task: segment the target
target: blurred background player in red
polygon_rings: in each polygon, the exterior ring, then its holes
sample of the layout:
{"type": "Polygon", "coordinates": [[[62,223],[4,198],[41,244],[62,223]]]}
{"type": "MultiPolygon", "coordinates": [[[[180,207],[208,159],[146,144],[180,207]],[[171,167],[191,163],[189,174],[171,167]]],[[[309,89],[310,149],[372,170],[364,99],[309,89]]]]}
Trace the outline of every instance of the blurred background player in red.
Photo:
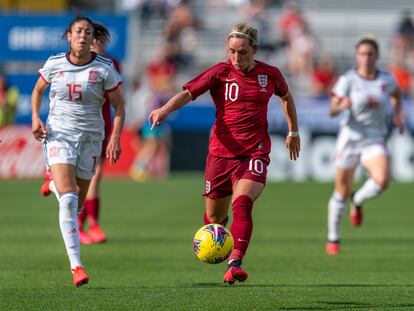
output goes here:
{"type": "Polygon", "coordinates": [[[270,149],[270,141],[267,117],[268,103],[273,94],[281,98],[282,107],[288,124],[289,132],[286,138],[286,145],[291,159],[298,159],[300,148],[300,141],[294,100],[279,69],[254,59],[259,46],[257,29],[247,24],[238,24],[232,28],[227,37],[227,47],[228,60],[217,64],[199,75],[183,86],[184,90],[173,97],[162,107],[151,112],[149,118],[153,129],[164,121],[171,112],[180,108],[209,90],[216,108],[216,119],[211,134],[205,172],[205,190],[204,195],[206,204],[204,223],[220,223],[224,225],[227,221],[230,201],[232,206],[233,220],[230,230],[235,240],[235,246],[229,258],[228,267],[224,275],[224,281],[232,285],[235,281],[244,282],[248,276],[247,272],[241,268],[242,260],[248,248],[253,228],[252,213],[253,203],[261,194],[265,186],[270,149]]]}
{"type": "MultiPolygon", "coordinates": [[[[105,124],[105,138],[102,145],[102,152],[100,160],[96,167],[95,173],[91,181],[82,211],[78,214],[78,218],[80,234],[80,242],[83,244],[87,244],[100,243],[106,241],[106,236],[100,226],[98,221],[100,212],[100,187],[105,161],[105,153],[108,141],[111,134],[112,126],[111,108],[108,96],[105,94],[105,101],[102,107],[102,113],[105,124]],[[89,231],[86,231],[84,225],[87,219],[89,231]]],[[[95,25],[95,40],[90,50],[96,53],[112,60],[113,65],[119,74],[121,72],[121,68],[119,62],[115,59],[106,55],[105,48],[109,40],[109,34],[105,28],[98,24],[95,25]]]]}

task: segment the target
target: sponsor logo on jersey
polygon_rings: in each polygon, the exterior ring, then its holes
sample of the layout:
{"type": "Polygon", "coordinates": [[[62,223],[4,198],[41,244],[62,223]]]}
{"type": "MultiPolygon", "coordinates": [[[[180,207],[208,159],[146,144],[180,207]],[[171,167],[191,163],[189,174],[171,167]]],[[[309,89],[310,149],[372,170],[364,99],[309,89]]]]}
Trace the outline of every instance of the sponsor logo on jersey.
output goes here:
{"type": "Polygon", "coordinates": [[[89,74],[88,82],[93,83],[97,83],[98,81],[99,75],[98,71],[92,70],[91,71],[90,69],[89,74]]]}

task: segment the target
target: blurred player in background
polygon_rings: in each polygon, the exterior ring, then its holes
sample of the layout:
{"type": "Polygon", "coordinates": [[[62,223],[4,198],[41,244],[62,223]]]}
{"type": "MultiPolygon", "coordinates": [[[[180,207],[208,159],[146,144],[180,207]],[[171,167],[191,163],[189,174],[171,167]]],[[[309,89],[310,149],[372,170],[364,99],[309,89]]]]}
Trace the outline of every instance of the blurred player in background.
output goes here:
{"type": "Polygon", "coordinates": [[[326,245],[326,252],[331,255],[337,255],[340,251],[340,222],[344,211],[347,198],[350,197],[351,201],[350,220],[353,226],[360,226],[363,220],[362,207],[364,202],[377,196],[387,188],[390,178],[390,165],[388,152],[385,139],[387,133],[386,114],[388,105],[392,104],[393,110],[393,124],[403,133],[404,127],[401,112],[401,103],[400,94],[395,80],[390,73],[378,69],[376,64],[379,56],[379,47],[377,41],[372,38],[363,38],[356,44],[356,61],[357,67],[342,75],[335,84],[330,106],[330,115],[335,116],[343,111],[348,111],[347,116],[343,122],[337,138],[336,151],[336,168],[335,189],[329,201],[328,208],[328,241],[326,245]],[[355,170],[360,162],[370,177],[357,191],[352,192],[355,170]]]}
{"type": "MultiPolygon", "coordinates": [[[[100,192],[99,192],[106,155],[106,150],[112,127],[111,110],[108,94],[105,94],[105,100],[102,109],[102,113],[105,125],[105,138],[102,145],[102,152],[99,161],[96,166],[95,173],[90,183],[85,202],[84,207],[78,215],[78,219],[80,235],[80,242],[83,244],[87,244],[100,243],[106,241],[106,236],[102,230],[98,222],[100,207],[100,192]],[[84,225],[87,219],[89,230],[85,232],[84,225]]],[[[116,59],[106,56],[105,48],[109,41],[110,35],[106,28],[99,24],[95,23],[94,40],[90,50],[100,55],[112,60],[112,63],[119,74],[121,72],[120,65],[116,59]]]]}
{"type": "Polygon", "coordinates": [[[183,86],[184,90],[173,97],[162,107],[151,112],[149,118],[153,128],[160,124],[171,112],[180,108],[209,90],[216,108],[216,120],[211,134],[205,172],[205,191],[206,207],[204,217],[205,224],[212,223],[227,224],[230,201],[232,206],[233,220],[230,230],[235,240],[235,246],[229,258],[228,267],[224,275],[224,281],[232,285],[235,281],[244,282],[248,276],[247,272],[240,267],[249,244],[253,228],[252,213],[253,203],[260,195],[264,189],[269,161],[270,143],[267,120],[268,102],[272,95],[280,96],[290,133],[286,136],[286,145],[291,159],[297,159],[300,149],[300,141],[294,100],[283,77],[278,68],[266,64],[254,58],[259,46],[258,34],[255,28],[247,24],[238,24],[232,28],[227,37],[227,46],[228,60],[217,64],[199,75],[183,86]]]}
{"type": "Polygon", "coordinates": [[[71,22],[64,35],[70,43],[70,51],[50,57],[39,71],[40,76],[34,88],[32,95],[32,131],[35,138],[43,143],[43,147],[46,164],[53,178],[48,185],[51,191],[55,193],[59,203],[59,224],[69,259],[74,283],[77,286],[87,283],[89,279],[81,263],[79,233],[77,217],[78,210],[82,208],[88,189],[89,185],[100,157],[104,135],[104,124],[101,112],[106,92],[115,109],[114,126],[106,151],[106,156],[113,165],[121,155],[120,138],[125,116],[123,96],[120,87],[121,79],[109,59],[100,56],[90,50],[95,34],[95,23],[85,16],[78,16],[71,22]],[[50,85],[51,89],[49,97],[50,101],[50,108],[46,126],[39,117],[39,112],[45,90],[50,85]]]}

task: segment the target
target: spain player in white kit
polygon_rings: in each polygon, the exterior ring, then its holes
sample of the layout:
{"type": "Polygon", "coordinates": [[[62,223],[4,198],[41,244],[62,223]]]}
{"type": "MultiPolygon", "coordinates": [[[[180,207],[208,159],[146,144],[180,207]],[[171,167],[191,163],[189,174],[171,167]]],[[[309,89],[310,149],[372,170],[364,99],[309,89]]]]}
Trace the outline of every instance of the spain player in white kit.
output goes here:
{"type": "Polygon", "coordinates": [[[78,16],[70,24],[64,35],[70,43],[70,51],[50,57],[39,71],[40,76],[34,88],[32,95],[32,131],[35,138],[43,142],[45,162],[53,177],[50,187],[58,199],[59,203],[59,223],[61,232],[70,262],[74,285],[79,286],[88,282],[89,278],[84,270],[80,257],[80,251],[79,232],[77,218],[78,209],[82,207],[96,166],[101,154],[102,141],[104,137],[104,122],[102,116],[102,105],[105,100],[105,93],[109,96],[110,101],[115,109],[113,129],[106,151],[106,156],[112,165],[117,161],[121,153],[120,144],[120,137],[125,117],[124,100],[120,86],[121,79],[110,60],[90,51],[90,47],[94,38],[94,22],[83,16],[78,16]],[[50,84],[50,107],[46,126],[39,117],[39,112],[45,90],[50,84]]]}
{"type": "Polygon", "coordinates": [[[335,182],[335,189],[328,203],[328,241],[326,245],[326,253],[332,255],[340,254],[340,223],[345,207],[347,198],[351,199],[350,220],[353,226],[360,226],[363,220],[362,207],[365,201],[376,197],[387,188],[390,178],[390,170],[389,155],[386,144],[387,126],[386,119],[388,110],[392,105],[393,115],[393,124],[403,133],[404,127],[401,112],[401,101],[396,82],[390,73],[378,69],[376,65],[379,54],[378,44],[374,38],[363,38],[356,44],[356,57],[357,67],[349,71],[340,77],[333,88],[330,109],[330,116],[334,116],[345,110],[347,114],[342,123],[337,140],[335,154],[336,175],[335,182]],[[360,163],[368,174],[368,178],[362,186],[352,193],[355,169],[360,163]]]}

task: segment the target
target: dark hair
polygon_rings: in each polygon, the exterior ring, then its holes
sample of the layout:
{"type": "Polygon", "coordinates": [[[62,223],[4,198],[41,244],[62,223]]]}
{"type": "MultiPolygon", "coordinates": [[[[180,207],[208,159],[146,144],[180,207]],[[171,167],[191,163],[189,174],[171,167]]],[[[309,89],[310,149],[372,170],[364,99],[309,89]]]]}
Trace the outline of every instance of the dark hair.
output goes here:
{"type": "Polygon", "coordinates": [[[74,24],[81,21],[85,21],[89,23],[92,27],[93,34],[93,38],[101,42],[105,46],[109,43],[110,35],[109,31],[107,29],[103,24],[97,23],[93,21],[88,17],[81,15],[77,15],[71,22],[68,26],[64,33],[62,37],[62,39],[66,38],[67,34],[67,33],[71,32],[71,29],[74,24]]]}
{"type": "Polygon", "coordinates": [[[107,46],[107,45],[109,42],[110,38],[110,34],[106,27],[99,23],[94,22],[93,24],[94,30],[93,36],[94,38],[95,39],[103,44],[103,46],[107,46]]]}
{"type": "Polygon", "coordinates": [[[366,44],[371,45],[374,49],[376,52],[377,56],[379,56],[379,46],[377,42],[374,38],[366,37],[367,38],[363,38],[359,40],[355,47],[357,50],[361,45],[366,44]]]}

